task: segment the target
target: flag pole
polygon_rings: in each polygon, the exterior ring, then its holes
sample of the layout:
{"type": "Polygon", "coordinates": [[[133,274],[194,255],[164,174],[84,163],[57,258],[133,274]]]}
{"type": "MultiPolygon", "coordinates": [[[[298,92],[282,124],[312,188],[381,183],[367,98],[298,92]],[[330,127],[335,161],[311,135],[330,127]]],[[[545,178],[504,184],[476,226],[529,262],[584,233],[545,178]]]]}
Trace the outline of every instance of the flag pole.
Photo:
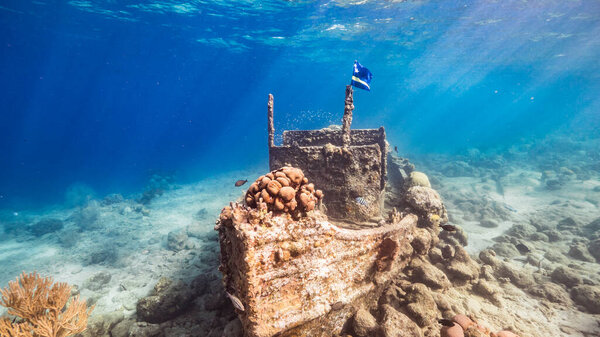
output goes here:
{"type": "Polygon", "coordinates": [[[268,97],[268,145],[269,151],[274,145],[274,127],[273,114],[274,98],[272,94],[269,94],[268,97]]]}
{"type": "Polygon", "coordinates": [[[353,90],[351,85],[347,85],[345,93],[345,106],[344,113],[342,121],[342,145],[345,147],[349,147],[351,140],[350,133],[350,129],[352,121],[352,116],[354,107],[353,102],[353,90]]]}

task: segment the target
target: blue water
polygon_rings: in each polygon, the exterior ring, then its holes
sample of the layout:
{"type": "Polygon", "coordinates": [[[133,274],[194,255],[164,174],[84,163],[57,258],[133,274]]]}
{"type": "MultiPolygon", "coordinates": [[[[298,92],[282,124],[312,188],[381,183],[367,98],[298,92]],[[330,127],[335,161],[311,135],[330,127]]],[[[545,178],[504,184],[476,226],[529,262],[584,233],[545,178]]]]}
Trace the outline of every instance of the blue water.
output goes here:
{"type": "Polygon", "coordinates": [[[456,153],[471,148],[507,148],[519,141],[540,139],[558,132],[581,138],[598,137],[600,106],[600,1],[225,1],[138,1],[96,0],[55,1],[3,0],[0,4],[0,207],[29,207],[62,202],[67,189],[74,184],[84,184],[100,195],[113,192],[128,193],[140,190],[153,172],[175,173],[180,181],[197,179],[222,172],[267,165],[266,113],[267,93],[275,94],[275,130],[320,128],[339,123],[343,110],[344,86],[349,83],[353,61],[357,59],[374,73],[371,92],[356,90],[353,128],[387,127],[388,140],[404,154],[425,153],[456,153]]]}

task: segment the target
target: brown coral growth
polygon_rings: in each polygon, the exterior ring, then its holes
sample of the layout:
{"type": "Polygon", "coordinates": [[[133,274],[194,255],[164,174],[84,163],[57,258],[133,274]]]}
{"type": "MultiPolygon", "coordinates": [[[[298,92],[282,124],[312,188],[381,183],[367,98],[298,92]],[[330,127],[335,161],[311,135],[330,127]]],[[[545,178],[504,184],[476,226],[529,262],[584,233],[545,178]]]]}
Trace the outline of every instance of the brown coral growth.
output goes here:
{"type": "Polygon", "coordinates": [[[256,208],[262,202],[266,204],[269,211],[273,211],[289,213],[306,212],[313,210],[319,200],[324,196],[321,190],[315,190],[314,184],[308,182],[308,180],[300,169],[292,167],[284,167],[261,176],[251,185],[246,193],[245,200],[248,206],[256,208]]]}
{"type": "Polygon", "coordinates": [[[74,298],[68,303],[71,296],[71,286],[66,283],[54,283],[51,277],[42,278],[35,272],[27,275],[24,271],[17,280],[9,282],[9,287],[0,290],[1,297],[0,305],[8,308],[8,314],[16,317],[12,320],[7,317],[0,318],[0,336],[5,337],[61,337],[70,336],[82,332],[86,329],[88,317],[94,307],[88,309],[85,301],[80,300],[78,296],[74,298]]]}

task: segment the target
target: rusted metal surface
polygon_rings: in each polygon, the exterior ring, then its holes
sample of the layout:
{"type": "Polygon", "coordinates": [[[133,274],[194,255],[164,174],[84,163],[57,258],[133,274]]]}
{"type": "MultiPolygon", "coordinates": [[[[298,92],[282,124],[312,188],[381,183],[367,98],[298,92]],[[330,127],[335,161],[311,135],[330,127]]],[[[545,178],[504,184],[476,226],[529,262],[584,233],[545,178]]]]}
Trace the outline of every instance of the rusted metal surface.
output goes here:
{"type": "Polygon", "coordinates": [[[333,218],[361,222],[381,216],[381,203],[383,199],[383,190],[380,185],[385,178],[382,174],[381,150],[378,144],[354,146],[347,148],[327,144],[323,146],[309,146],[275,147],[271,149],[271,165],[273,169],[288,165],[301,168],[307,177],[323,190],[324,194],[323,203],[326,208],[326,214],[333,218]],[[355,201],[358,197],[363,198],[368,203],[363,205],[355,201]]]}
{"type": "Polygon", "coordinates": [[[274,145],[273,96],[269,95],[267,120],[270,173],[257,180],[245,195],[245,205],[233,204],[224,208],[215,228],[218,232],[221,249],[221,270],[226,291],[234,303],[246,337],[330,336],[342,333],[344,324],[353,314],[357,305],[372,306],[389,281],[406,266],[413,254],[411,243],[416,232],[417,215],[394,212],[384,221],[382,211],[387,171],[387,142],[384,128],[360,130],[351,130],[353,106],[352,89],[349,85],[346,89],[345,109],[341,127],[312,130],[283,131],[283,145],[274,145]],[[291,207],[278,208],[268,203],[270,199],[280,197],[274,190],[270,192],[267,180],[284,178],[278,169],[290,166],[301,169],[307,187],[309,180],[325,193],[319,210],[308,208],[298,213],[291,207]],[[355,229],[340,227],[342,223],[355,229]]]}
{"type": "Polygon", "coordinates": [[[268,147],[270,148],[274,146],[274,131],[275,133],[273,115],[274,102],[273,95],[269,93],[268,104],[268,147]]]}
{"type": "Polygon", "coordinates": [[[345,105],[344,114],[342,120],[342,143],[344,147],[350,146],[351,140],[350,133],[350,129],[352,121],[352,114],[354,109],[353,100],[353,90],[351,85],[346,85],[345,105]]]}
{"type": "Polygon", "coordinates": [[[221,247],[221,265],[226,291],[241,300],[245,311],[237,310],[247,337],[256,337],[306,335],[324,328],[340,331],[351,310],[340,310],[346,305],[355,301],[380,290],[384,283],[407,264],[411,251],[410,245],[417,222],[417,216],[408,214],[398,222],[371,229],[353,230],[337,227],[317,211],[297,221],[286,215],[275,216],[270,212],[252,209],[242,205],[234,204],[223,210],[217,225],[221,247]],[[328,315],[336,319],[322,319],[328,315]],[[319,324],[311,324],[316,318],[319,324]]]}
{"type": "MultiPolygon", "coordinates": [[[[351,86],[346,90],[345,110],[342,129],[298,130],[283,132],[283,142],[281,146],[269,145],[269,168],[273,170],[286,166],[293,166],[302,169],[307,177],[323,190],[326,196],[323,202],[326,214],[332,218],[356,222],[375,221],[382,216],[383,200],[383,192],[385,188],[387,169],[387,142],[384,128],[374,129],[350,130],[353,105],[351,86]],[[357,202],[358,197],[366,202],[357,202]]],[[[269,96],[269,123],[272,123],[272,96],[269,96]]],[[[269,143],[271,138],[271,131],[269,127],[269,143]]]]}

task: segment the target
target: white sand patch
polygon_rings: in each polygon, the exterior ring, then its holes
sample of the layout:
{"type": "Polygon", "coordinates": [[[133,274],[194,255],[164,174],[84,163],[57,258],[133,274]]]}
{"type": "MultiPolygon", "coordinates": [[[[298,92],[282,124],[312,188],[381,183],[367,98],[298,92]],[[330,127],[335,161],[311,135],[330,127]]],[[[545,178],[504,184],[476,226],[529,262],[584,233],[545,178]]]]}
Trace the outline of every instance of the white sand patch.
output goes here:
{"type": "Polygon", "coordinates": [[[486,249],[495,243],[492,239],[501,235],[514,224],[512,221],[503,221],[499,222],[499,226],[494,228],[488,228],[479,226],[479,222],[469,221],[461,224],[463,228],[468,234],[468,244],[465,248],[469,254],[474,255],[478,254],[482,250],[486,249]]]}
{"type": "MultiPolygon", "coordinates": [[[[147,205],[141,205],[131,199],[104,206],[100,201],[96,203],[97,220],[87,228],[80,228],[81,224],[66,220],[63,231],[36,238],[24,230],[15,238],[3,241],[0,245],[0,280],[3,287],[23,270],[30,271],[37,270],[42,276],[51,276],[56,280],[78,286],[82,297],[93,300],[96,304],[95,315],[119,310],[133,314],[138,299],[148,294],[160,277],[180,278],[188,282],[207,268],[216,271],[216,254],[218,247],[214,225],[220,210],[230,202],[238,200],[249,185],[234,188],[234,182],[241,178],[252,180],[258,177],[259,173],[229,172],[211,178],[188,184],[175,186],[154,199],[147,205]],[[194,235],[201,235],[207,238],[189,238],[194,244],[194,248],[176,252],[167,249],[167,235],[173,231],[184,231],[190,226],[194,226],[194,235]],[[108,272],[111,276],[110,281],[98,290],[85,289],[86,281],[101,272],[108,272]],[[62,245],[58,238],[73,236],[73,245],[69,248],[62,245]],[[147,215],[142,214],[143,209],[148,209],[147,215]]],[[[69,219],[79,208],[53,208],[33,214],[19,214],[37,220],[46,217],[69,219]]]]}

